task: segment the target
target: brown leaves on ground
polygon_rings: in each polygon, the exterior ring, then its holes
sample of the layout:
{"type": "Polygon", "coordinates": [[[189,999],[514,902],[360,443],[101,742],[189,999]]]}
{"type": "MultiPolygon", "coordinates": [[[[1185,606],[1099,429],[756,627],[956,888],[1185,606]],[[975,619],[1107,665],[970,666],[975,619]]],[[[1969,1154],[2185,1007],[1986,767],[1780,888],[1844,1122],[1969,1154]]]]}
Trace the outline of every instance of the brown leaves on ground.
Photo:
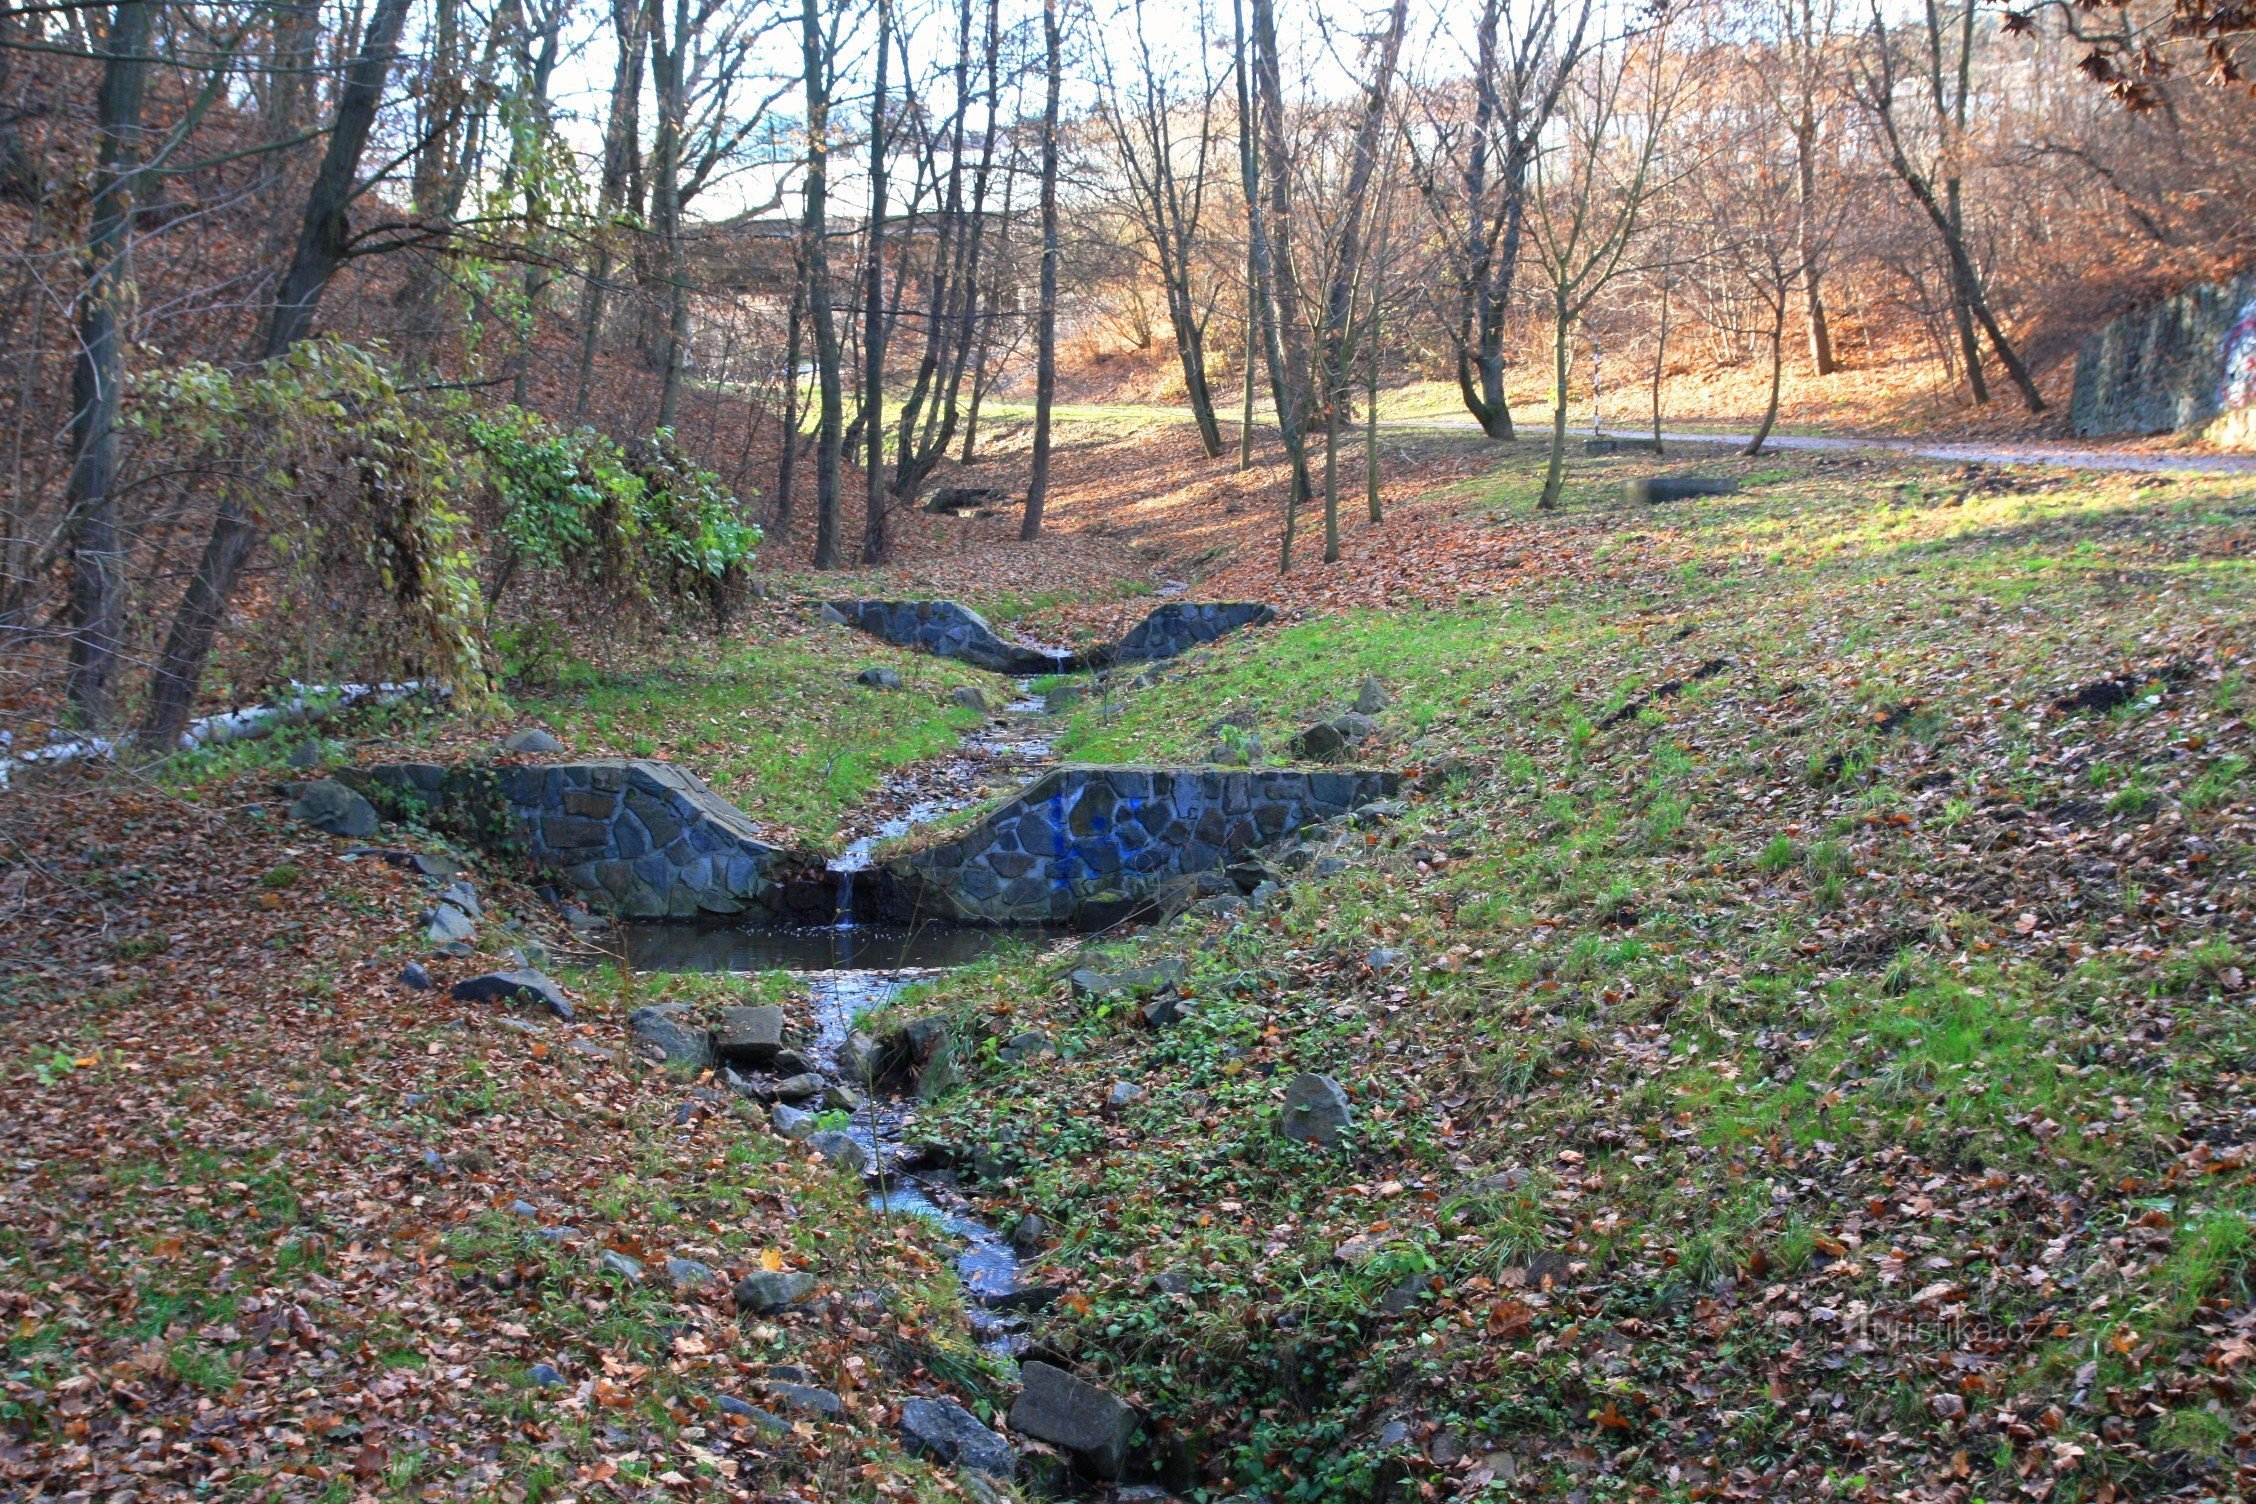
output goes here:
{"type": "MultiPolygon", "coordinates": [[[[863,1215],[857,1184],[739,1124],[727,1096],[628,1061],[617,1014],[584,995],[577,1025],[447,999],[445,984],[499,958],[432,962],[439,989],[414,992],[396,981],[430,897],[407,873],[278,819],[279,804],[260,786],[210,789],[201,802],[77,769],[19,783],[0,834],[8,879],[0,907],[0,1313],[13,1352],[0,1391],[0,1495],[187,1500],[218,1492],[301,1499],[407,1494],[432,1478],[487,1499],[522,1500],[533,1485],[584,1497],[840,1498],[910,1466],[885,1439],[898,1396],[935,1386],[920,1365],[953,1332],[944,1255],[863,1215]],[[721,1393],[764,1402],[758,1375],[785,1360],[845,1397],[844,1425],[750,1421],[716,1409],[721,1393]],[[815,1301],[778,1317],[739,1321],[730,1304],[733,1279],[787,1262],[819,1275],[815,1301]],[[669,1288],[671,1257],[698,1260],[711,1275],[669,1288]],[[644,1265],[639,1287],[604,1269],[607,1253],[644,1265]],[[817,1254],[799,1238],[803,1218],[836,1234],[817,1254]],[[552,1387],[528,1386],[532,1364],[554,1367],[552,1387]]],[[[521,891],[481,872],[488,911],[539,912],[521,891]]]]}

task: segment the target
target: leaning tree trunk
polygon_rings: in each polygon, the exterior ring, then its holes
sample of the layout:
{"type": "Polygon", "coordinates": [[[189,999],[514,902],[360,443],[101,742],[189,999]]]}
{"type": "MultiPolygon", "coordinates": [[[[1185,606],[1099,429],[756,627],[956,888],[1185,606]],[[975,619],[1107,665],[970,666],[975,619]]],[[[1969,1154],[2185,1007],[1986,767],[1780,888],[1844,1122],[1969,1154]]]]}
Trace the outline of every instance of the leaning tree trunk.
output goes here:
{"type": "MultiPolygon", "coordinates": [[[[326,152],[309,190],[296,251],[281,283],[260,350],[260,360],[269,362],[285,354],[310,331],[322,293],[349,250],[349,215],[361,159],[389,75],[408,8],[408,0],[379,0],[364,33],[362,50],[349,67],[337,103],[326,152]]],[[[137,736],[153,750],[177,748],[202,680],[217,626],[228,605],[255,532],[248,504],[236,491],[223,494],[207,544],[173,620],[153,674],[150,705],[137,736]]]]}

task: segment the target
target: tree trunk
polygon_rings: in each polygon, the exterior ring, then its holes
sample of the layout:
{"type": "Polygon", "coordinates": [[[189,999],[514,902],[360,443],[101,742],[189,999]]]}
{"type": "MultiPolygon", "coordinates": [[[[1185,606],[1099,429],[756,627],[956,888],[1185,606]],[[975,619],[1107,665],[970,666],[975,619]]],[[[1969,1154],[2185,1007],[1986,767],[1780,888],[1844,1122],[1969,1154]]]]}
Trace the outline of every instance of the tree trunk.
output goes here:
{"type": "Polygon", "coordinates": [[[818,370],[819,410],[816,454],[817,524],[812,566],[825,571],[841,564],[839,541],[840,479],[843,455],[843,391],[839,337],[831,299],[827,245],[827,137],[830,102],[830,62],[815,0],[802,0],[802,48],[807,101],[808,157],[805,184],[805,246],[809,319],[813,329],[818,370]]]}
{"type": "MultiPolygon", "coordinates": [[[[1382,326],[1386,230],[1386,222],[1382,220],[1381,238],[1373,278],[1366,355],[1366,417],[1365,454],[1367,515],[1371,523],[1383,522],[1378,442],[1379,354],[1382,326]]],[[[1383,212],[1392,212],[1390,203],[1383,212]]]]}
{"type": "Polygon", "coordinates": [[[1257,246],[1260,193],[1258,158],[1255,148],[1253,111],[1240,0],[1232,0],[1236,26],[1235,80],[1238,95],[1240,175],[1247,219],[1246,312],[1242,383],[1242,409],[1238,469],[1242,472],[1251,467],[1255,402],[1255,379],[1264,291],[1257,246]]]}
{"type": "Polygon", "coordinates": [[[1946,181],[1945,225],[1942,230],[1950,260],[1953,322],[1973,401],[1985,407],[1991,401],[1972,312],[1974,291],[1961,268],[1963,228],[1960,183],[1954,179],[1946,181]]]}
{"type": "Polygon", "coordinates": [[[598,352],[614,260],[612,241],[617,217],[626,198],[633,159],[638,152],[639,100],[647,43],[646,8],[637,0],[612,0],[616,54],[597,206],[596,247],[582,302],[582,333],[574,409],[575,419],[585,416],[591,398],[595,357],[598,352]]]}
{"type": "Polygon", "coordinates": [[[1783,337],[1788,295],[1786,287],[1774,286],[1773,323],[1769,332],[1770,376],[1766,409],[1758,428],[1743,451],[1749,457],[1760,456],[1776,422],[1780,405],[1783,358],[1783,337]]]}
{"type": "Polygon", "coordinates": [[[774,529],[779,541],[788,537],[791,520],[793,492],[802,418],[798,404],[800,391],[798,371],[802,344],[805,307],[804,277],[795,291],[788,316],[783,382],[784,405],[774,513],[774,529]]]}
{"type": "Polygon", "coordinates": [[[122,644],[126,579],[113,493],[117,460],[117,429],[124,372],[124,315],[132,296],[130,253],[133,208],[139,185],[139,150],[155,0],[119,0],[106,33],[104,72],[97,99],[97,149],[73,370],[72,466],[67,489],[71,570],[68,701],[78,723],[98,730],[108,724],[114,709],[115,679],[122,644]]]}
{"type": "MultiPolygon", "coordinates": [[[[544,259],[549,202],[543,174],[525,169],[523,173],[526,245],[530,254],[522,276],[523,312],[512,362],[513,372],[512,401],[521,408],[528,403],[532,355],[540,306],[553,276],[544,259]]],[[[526,94],[531,107],[531,127],[536,152],[551,138],[553,127],[550,92],[566,8],[562,0],[540,21],[534,40],[536,44],[526,71],[526,94]]]]}
{"type": "Polygon", "coordinates": [[[1284,110],[1273,0],[1252,0],[1252,53],[1267,185],[1267,219],[1257,236],[1257,263],[1263,288],[1263,329],[1280,432],[1291,462],[1291,479],[1280,551],[1280,573],[1289,572],[1299,510],[1311,497],[1306,438],[1311,391],[1312,362],[1308,330],[1302,315],[1299,285],[1292,257],[1290,155],[1284,133],[1284,110]]]}
{"type": "Polygon", "coordinates": [[[1660,268],[1661,286],[1657,314],[1655,359],[1651,383],[1652,438],[1655,454],[1661,453],[1663,446],[1663,397],[1666,345],[1670,327],[1670,303],[1673,286],[1673,260],[1664,260],[1660,268]]]}
{"type": "Polygon", "coordinates": [[[1538,510],[1551,510],[1557,506],[1561,491],[1568,419],[1569,344],[1572,318],[1565,296],[1555,297],[1553,312],[1553,417],[1545,479],[1537,505],[1538,510]]]}
{"type": "Polygon", "coordinates": [[[1339,559],[1336,459],[1340,413],[1348,392],[1347,356],[1356,277],[1363,271],[1363,231],[1366,221],[1365,199],[1375,166],[1407,15],[1407,0],[1395,0],[1350,154],[1350,166],[1343,192],[1344,212],[1333,258],[1331,282],[1327,290],[1322,357],[1326,412],[1325,563],[1339,559]]]}
{"type": "Polygon", "coordinates": [[[878,28],[870,146],[870,202],[867,235],[867,277],[865,294],[864,375],[863,413],[866,419],[865,526],[861,558],[865,565],[883,565],[888,553],[883,412],[887,323],[885,316],[884,227],[886,208],[886,139],[887,71],[892,15],[890,0],[877,0],[878,28]]]}
{"type": "MultiPolygon", "coordinates": [[[[378,0],[363,36],[361,53],[352,61],[340,90],[325,154],[309,190],[297,249],[281,283],[260,350],[260,359],[268,362],[286,353],[309,332],[321,295],[349,249],[349,219],[361,158],[388,79],[408,9],[408,0],[378,0]]],[[[150,705],[138,735],[143,744],[159,752],[177,748],[199,689],[216,629],[231,599],[242,564],[253,538],[253,521],[246,503],[232,490],[221,498],[211,535],[175,615],[153,674],[150,705]]]]}
{"type": "Polygon", "coordinates": [[[652,15],[650,61],[654,94],[659,116],[651,158],[651,220],[657,243],[666,316],[660,353],[661,385],[657,427],[663,430],[675,427],[688,334],[688,307],[681,247],[682,222],[681,171],[687,110],[689,27],[687,0],[676,0],[674,23],[670,29],[662,22],[666,0],[651,0],[652,15]]]}
{"type": "Polygon", "coordinates": [[[1327,402],[1324,469],[1324,539],[1323,562],[1334,563],[1340,559],[1339,534],[1339,516],[1338,457],[1341,394],[1335,390],[1327,402]]]}
{"type": "Polygon", "coordinates": [[[1797,239],[1811,362],[1815,374],[1823,378],[1839,370],[1831,339],[1827,311],[1821,289],[1821,269],[1816,224],[1816,199],[1814,153],[1816,124],[1810,104],[1805,100],[1795,133],[1797,161],[1797,239]]]}
{"type": "Polygon", "coordinates": [[[1031,471],[1020,536],[1025,542],[1040,536],[1048,484],[1052,442],[1051,430],[1056,380],[1056,335],[1057,287],[1060,240],[1057,206],[1058,138],[1062,73],[1062,41],[1056,0],[1043,0],[1043,23],[1046,59],[1046,93],[1041,143],[1040,214],[1042,242],[1038,311],[1036,400],[1031,471]]]}

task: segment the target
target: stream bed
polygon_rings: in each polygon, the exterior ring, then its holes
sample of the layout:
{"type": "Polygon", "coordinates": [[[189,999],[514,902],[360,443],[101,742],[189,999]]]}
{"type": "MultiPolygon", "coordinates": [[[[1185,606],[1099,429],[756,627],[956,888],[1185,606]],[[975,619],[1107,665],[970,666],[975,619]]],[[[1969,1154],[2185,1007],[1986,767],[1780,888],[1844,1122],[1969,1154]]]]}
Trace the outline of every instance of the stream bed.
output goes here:
{"type": "MultiPolygon", "coordinates": [[[[837,900],[832,924],[787,926],[772,921],[723,924],[644,922],[621,926],[626,961],[636,971],[757,973],[783,970],[804,986],[813,1003],[816,1032],[808,1051],[825,1077],[855,1089],[837,1059],[857,1021],[917,981],[975,961],[1001,944],[1046,938],[1045,932],[929,923],[911,926],[861,922],[856,913],[856,875],[875,866],[875,849],[920,827],[1020,786],[1053,760],[1049,735],[1038,719],[1045,706],[1022,681],[1018,697],[965,737],[952,754],[897,771],[871,798],[864,824],[829,864],[837,900]]],[[[1018,1254],[1001,1232],[982,1220],[948,1173],[909,1168],[903,1161],[904,1132],[915,1123],[914,1102],[873,1093],[846,1130],[870,1156],[866,1175],[872,1209],[924,1220],[966,1244],[955,1263],[971,1308],[973,1335],[993,1350],[1012,1355],[1023,1345],[1021,1309],[1038,1302],[1045,1291],[1022,1282],[1018,1254]]]]}

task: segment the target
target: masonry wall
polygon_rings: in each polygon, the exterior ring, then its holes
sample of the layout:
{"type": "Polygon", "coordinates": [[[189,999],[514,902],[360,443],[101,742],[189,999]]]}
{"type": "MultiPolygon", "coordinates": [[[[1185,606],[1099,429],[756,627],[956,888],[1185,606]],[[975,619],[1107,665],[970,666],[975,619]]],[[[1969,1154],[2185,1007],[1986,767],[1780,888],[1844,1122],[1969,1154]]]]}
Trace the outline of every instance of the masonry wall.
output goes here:
{"type": "Polygon", "coordinates": [[[759,907],[787,914],[804,908],[828,918],[828,885],[798,876],[807,862],[761,840],[747,816],[684,769],[648,760],[594,760],[574,763],[481,765],[391,764],[359,769],[348,779],[382,808],[417,804],[428,818],[481,845],[514,847],[611,911],[629,918],[720,917],[759,907]]]}
{"type": "Polygon", "coordinates": [[[917,917],[989,924],[1073,924],[1136,907],[1154,897],[1169,879],[1216,869],[1260,845],[1397,792],[1398,775],[1381,771],[1064,766],[1053,770],[964,835],[888,863],[892,903],[909,907],[917,917]]]}

